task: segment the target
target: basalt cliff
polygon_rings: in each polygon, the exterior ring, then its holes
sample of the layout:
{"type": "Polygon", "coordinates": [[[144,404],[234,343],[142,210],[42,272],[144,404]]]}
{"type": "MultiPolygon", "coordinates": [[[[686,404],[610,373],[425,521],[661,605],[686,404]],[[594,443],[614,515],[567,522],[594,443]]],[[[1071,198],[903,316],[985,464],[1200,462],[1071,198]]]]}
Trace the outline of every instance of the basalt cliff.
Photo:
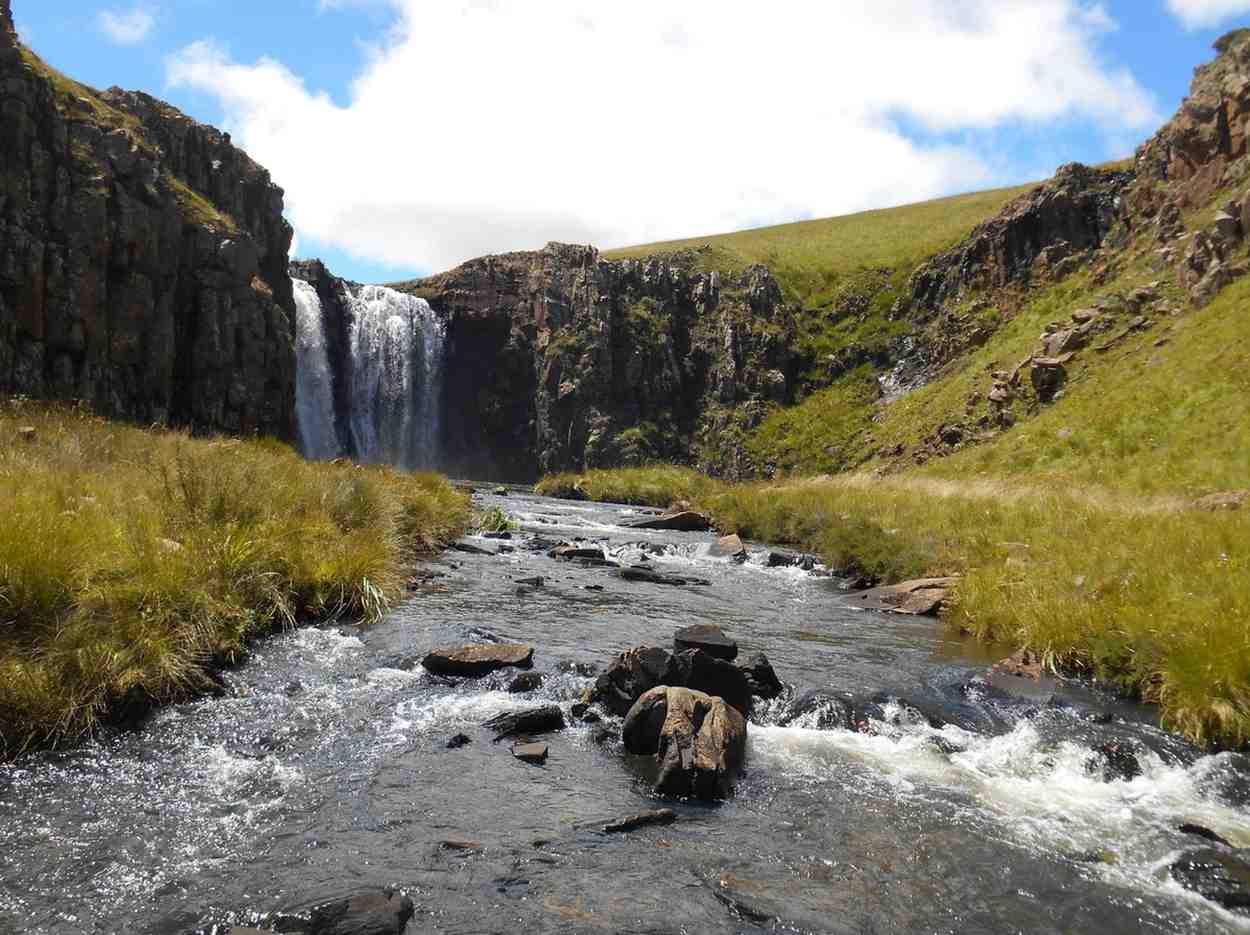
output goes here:
{"type": "Polygon", "coordinates": [[[286,267],[292,231],[283,218],[283,192],[227,136],[144,94],[86,88],[51,69],[16,39],[9,0],[0,0],[0,345],[0,393],[89,403],[97,412],[139,422],[184,425],[201,431],[257,432],[292,438],[294,398],[293,302],[286,267]]]}

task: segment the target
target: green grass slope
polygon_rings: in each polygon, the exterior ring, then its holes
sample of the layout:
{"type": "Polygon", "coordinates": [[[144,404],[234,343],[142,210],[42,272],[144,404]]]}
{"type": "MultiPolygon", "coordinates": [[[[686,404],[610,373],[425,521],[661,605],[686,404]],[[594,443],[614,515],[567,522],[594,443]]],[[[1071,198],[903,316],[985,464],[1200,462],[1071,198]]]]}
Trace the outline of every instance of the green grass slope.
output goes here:
{"type": "Polygon", "coordinates": [[[705,267],[733,273],[755,263],[770,267],[789,298],[811,308],[831,304],[847,277],[868,269],[904,269],[908,274],[923,260],[954,245],[976,225],[997,213],[1007,202],[1033,188],[1033,184],[954,196],[903,206],[725,234],[662,242],[607,251],[604,255],[617,260],[690,250],[701,251],[705,267]]]}

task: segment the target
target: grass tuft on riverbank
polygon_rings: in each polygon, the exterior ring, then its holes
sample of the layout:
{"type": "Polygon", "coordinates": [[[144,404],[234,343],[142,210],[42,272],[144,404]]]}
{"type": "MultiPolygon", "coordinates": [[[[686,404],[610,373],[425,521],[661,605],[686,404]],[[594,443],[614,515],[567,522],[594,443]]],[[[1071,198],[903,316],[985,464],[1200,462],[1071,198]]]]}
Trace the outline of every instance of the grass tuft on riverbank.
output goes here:
{"type": "Polygon", "coordinates": [[[411,559],[460,534],[470,518],[469,500],[436,475],[306,462],[286,445],[270,440],[203,440],[172,432],[144,431],[93,417],[82,411],[15,400],[0,404],[0,496],[5,516],[0,525],[0,756],[78,739],[112,716],[211,690],[213,669],[239,660],[251,640],[275,629],[337,617],[375,619],[401,592],[411,559]]]}
{"type": "MultiPolygon", "coordinates": [[[[955,605],[946,613],[949,623],[988,641],[1007,642],[1039,652],[1052,668],[1107,680],[1126,693],[1159,704],[1164,724],[1198,743],[1235,747],[1250,742],[1250,559],[1244,547],[1250,539],[1250,516],[1243,512],[1204,512],[1180,498],[1144,498],[1066,483],[1051,487],[983,478],[963,482],[921,477],[878,478],[856,475],[790,482],[725,485],[710,481],[694,496],[695,482],[679,471],[683,485],[650,500],[689,499],[712,516],[719,529],[762,542],[788,544],[820,554],[831,568],[890,581],[929,575],[963,574],[955,605]]],[[[587,492],[608,490],[618,497],[637,483],[628,477],[613,486],[615,472],[597,472],[595,485],[583,484],[587,492]]]]}
{"type": "Polygon", "coordinates": [[[693,469],[675,465],[660,464],[642,467],[590,470],[583,474],[563,473],[545,476],[534,486],[538,495],[567,499],[586,499],[594,501],[665,508],[679,501],[699,501],[722,488],[722,484],[693,469]]]}

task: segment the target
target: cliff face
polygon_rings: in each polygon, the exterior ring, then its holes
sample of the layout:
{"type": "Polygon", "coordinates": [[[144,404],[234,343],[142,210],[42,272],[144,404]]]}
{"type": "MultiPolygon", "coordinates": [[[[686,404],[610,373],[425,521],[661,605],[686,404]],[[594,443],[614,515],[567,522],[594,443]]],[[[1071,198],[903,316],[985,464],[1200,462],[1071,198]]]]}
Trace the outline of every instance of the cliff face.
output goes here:
{"type": "Polygon", "coordinates": [[[0,313],[0,393],[89,402],[98,412],[137,421],[187,425],[197,429],[293,436],[294,387],[293,302],[285,265],[292,232],[282,218],[283,195],[263,169],[231,145],[228,137],[147,96],[113,90],[100,94],[57,74],[15,40],[9,0],[0,0],[0,313]]]}
{"type": "Polygon", "coordinates": [[[755,266],[733,282],[694,269],[691,257],[607,262],[593,248],[553,244],[541,251],[485,257],[438,276],[399,287],[423,297],[449,321],[446,380],[445,453],[449,470],[524,480],[545,472],[669,459],[697,463],[714,473],[735,475],[752,472],[740,445],[745,432],[760,420],[766,403],[792,400],[794,322],[769,271],[755,266]]]}

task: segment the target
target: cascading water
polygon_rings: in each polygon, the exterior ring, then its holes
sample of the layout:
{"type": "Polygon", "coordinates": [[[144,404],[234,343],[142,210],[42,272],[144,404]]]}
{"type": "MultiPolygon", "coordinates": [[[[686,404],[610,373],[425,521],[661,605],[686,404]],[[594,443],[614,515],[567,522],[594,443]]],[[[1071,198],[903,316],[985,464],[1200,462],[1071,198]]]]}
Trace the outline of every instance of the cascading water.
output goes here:
{"type": "Polygon", "coordinates": [[[438,467],[438,442],[445,349],[446,327],[424,300],[380,286],[362,286],[349,293],[351,320],[350,347],[352,362],[349,429],[355,457],[364,462],[393,464],[406,469],[438,467]]]}
{"type": "Polygon", "coordinates": [[[297,363],[296,398],[297,425],[301,450],[310,460],[327,460],[340,455],[341,449],[335,427],[332,374],[326,349],[321,302],[315,288],[306,281],[292,278],[296,310],[296,341],[297,363]]]}

